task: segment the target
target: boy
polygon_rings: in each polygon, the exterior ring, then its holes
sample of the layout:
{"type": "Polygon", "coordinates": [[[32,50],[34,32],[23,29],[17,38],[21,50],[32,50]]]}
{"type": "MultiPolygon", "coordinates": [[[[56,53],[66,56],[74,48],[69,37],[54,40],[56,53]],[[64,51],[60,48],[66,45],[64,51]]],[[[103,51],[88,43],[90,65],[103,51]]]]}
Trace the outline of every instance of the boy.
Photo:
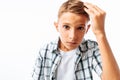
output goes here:
{"type": "Polygon", "coordinates": [[[120,77],[119,68],[116,62],[108,42],[106,36],[104,28],[105,17],[106,13],[98,7],[97,6],[90,3],[83,3],[82,1],[76,0],[69,0],[65,2],[64,2],[60,8],[58,14],[58,21],[54,23],[57,31],[61,34],[60,35],[57,40],[51,42],[47,44],[41,48],[36,62],[34,71],[33,76],[34,80],[93,80],[92,71],[93,70],[100,76],[102,80],[120,80],[120,77]],[[92,30],[96,38],[97,42],[89,40],[85,40],[84,37],[90,27],[92,27],[92,30]],[[91,24],[88,23],[90,19],[91,23],[91,24]]]}

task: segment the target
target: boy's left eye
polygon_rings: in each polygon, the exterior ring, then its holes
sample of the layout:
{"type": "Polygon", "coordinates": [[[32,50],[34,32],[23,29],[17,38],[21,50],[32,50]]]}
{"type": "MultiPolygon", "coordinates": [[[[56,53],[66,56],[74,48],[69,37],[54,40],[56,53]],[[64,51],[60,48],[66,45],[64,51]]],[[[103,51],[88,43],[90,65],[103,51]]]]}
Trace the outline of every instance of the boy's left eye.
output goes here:
{"type": "Polygon", "coordinates": [[[78,27],[79,30],[85,30],[85,27],[78,27]]]}

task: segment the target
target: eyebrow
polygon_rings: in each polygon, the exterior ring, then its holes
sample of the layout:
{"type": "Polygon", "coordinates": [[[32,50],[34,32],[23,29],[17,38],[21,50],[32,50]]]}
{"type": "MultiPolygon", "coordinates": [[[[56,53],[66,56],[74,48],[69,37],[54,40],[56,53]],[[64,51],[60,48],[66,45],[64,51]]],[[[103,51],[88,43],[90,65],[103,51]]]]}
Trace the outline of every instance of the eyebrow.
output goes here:
{"type": "MultiPolygon", "coordinates": [[[[79,28],[80,26],[85,27],[87,25],[83,24],[80,24],[76,25],[76,28],[79,28]]],[[[71,26],[70,23],[65,23],[61,24],[64,25],[71,26]]]]}
{"type": "MultiPolygon", "coordinates": [[[[70,23],[65,22],[62,24],[70,25],[70,23]]],[[[80,25],[87,26],[85,24],[77,24],[80,25]]]]}

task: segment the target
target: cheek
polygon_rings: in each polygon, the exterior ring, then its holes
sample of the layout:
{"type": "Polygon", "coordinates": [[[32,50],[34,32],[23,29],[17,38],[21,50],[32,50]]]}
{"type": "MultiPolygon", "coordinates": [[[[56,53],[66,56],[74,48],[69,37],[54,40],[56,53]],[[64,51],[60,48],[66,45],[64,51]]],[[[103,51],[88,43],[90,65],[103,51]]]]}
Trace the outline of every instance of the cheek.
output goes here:
{"type": "Polygon", "coordinates": [[[64,35],[63,36],[67,33],[66,32],[63,28],[59,27],[59,31],[60,35],[64,35]]]}
{"type": "Polygon", "coordinates": [[[68,34],[66,31],[62,31],[61,30],[60,35],[65,38],[66,36],[67,38],[68,34]]]}
{"type": "Polygon", "coordinates": [[[59,32],[60,36],[63,38],[67,38],[68,36],[68,32],[61,29],[59,32]]]}
{"type": "Polygon", "coordinates": [[[81,40],[84,36],[86,34],[84,33],[77,33],[76,37],[77,35],[77,39],[81,40]]]}

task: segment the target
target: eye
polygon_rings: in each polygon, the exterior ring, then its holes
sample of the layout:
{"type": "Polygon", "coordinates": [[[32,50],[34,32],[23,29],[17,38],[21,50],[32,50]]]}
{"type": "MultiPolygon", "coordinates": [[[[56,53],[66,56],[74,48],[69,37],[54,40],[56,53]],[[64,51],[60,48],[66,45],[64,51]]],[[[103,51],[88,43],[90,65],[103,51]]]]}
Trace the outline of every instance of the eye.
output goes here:
{"type": "Polygon", "coordinates": [[[63,25],[63,28],[67,29],[71,28],[67,25],[63,25]]]}
{"type": "Polygon", "coordinates": [[[81,31],[84,31],[85,29],[85,27],[81,26],[77,28],[81,31]]]}

